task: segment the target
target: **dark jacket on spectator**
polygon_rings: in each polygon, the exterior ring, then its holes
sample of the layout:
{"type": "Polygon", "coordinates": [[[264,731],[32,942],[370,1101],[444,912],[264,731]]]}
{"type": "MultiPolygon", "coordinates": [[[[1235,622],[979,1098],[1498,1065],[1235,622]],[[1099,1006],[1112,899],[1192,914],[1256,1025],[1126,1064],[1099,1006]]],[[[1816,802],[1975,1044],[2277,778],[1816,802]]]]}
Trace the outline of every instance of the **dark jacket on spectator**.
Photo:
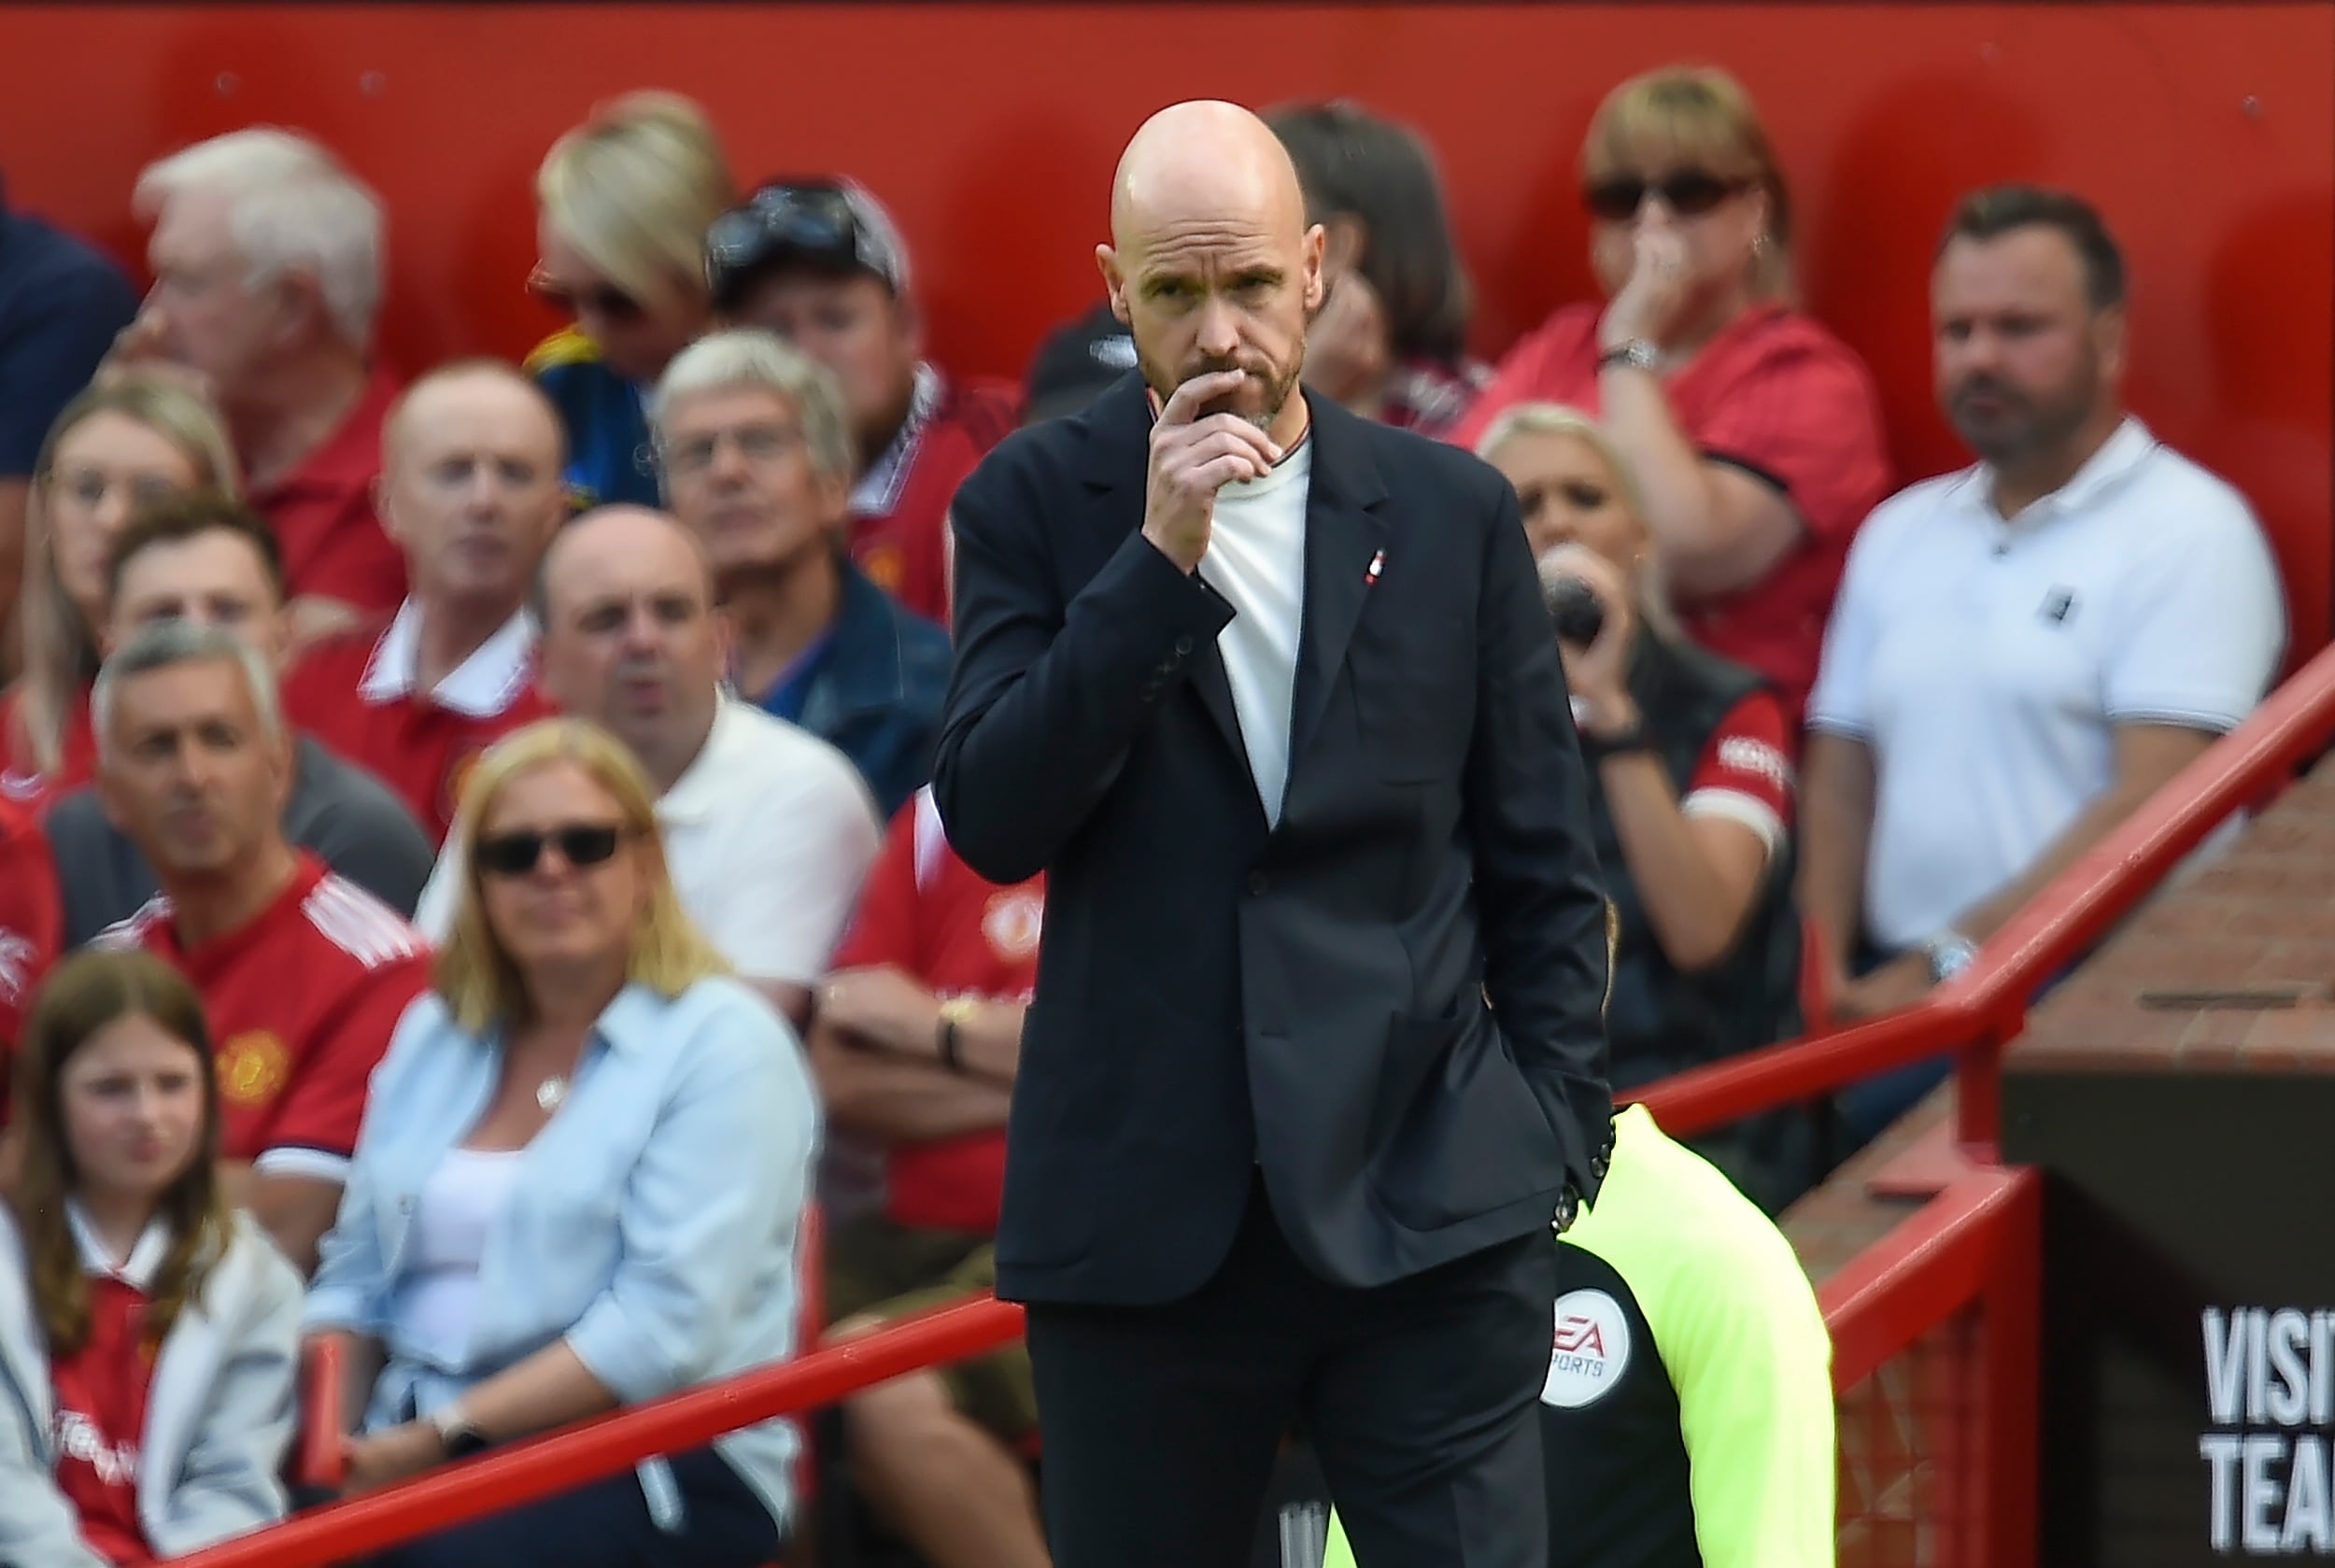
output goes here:
{"type": "Polygon", "coordinates": [[[951,665],[950,639],[938,625],[911,613],[850,563],[844,563],[836,621],[805,680],[795,713],[778,713],[842,751],[861,772],[886,820],[929,778],[951,665]]]}

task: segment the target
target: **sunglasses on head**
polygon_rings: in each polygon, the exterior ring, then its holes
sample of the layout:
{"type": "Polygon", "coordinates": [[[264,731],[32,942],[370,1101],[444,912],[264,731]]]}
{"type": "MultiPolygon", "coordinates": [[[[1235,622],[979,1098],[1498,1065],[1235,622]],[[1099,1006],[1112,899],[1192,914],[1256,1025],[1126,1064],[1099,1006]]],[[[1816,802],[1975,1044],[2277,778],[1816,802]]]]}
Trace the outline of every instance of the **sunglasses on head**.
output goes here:
{"type": "Polygon", "coordinates": [[[708,271],[718,278],[752,271],[776,256],[785,255],[846,271],[860,266],[858,219],[843,191],[830,187],[775,185],[759,189],[746,204],[720,215],[708,229],[706,247],[708,271]]]}
{"type": "Polygon", "coordinates": [[[1669,209],[1681,217],[1695,217],[1709,213],[1728,198],[1750,188],[1751,180],[1722,177],[1703,170],[1686,169],[1651,180],[1633,176],[1619,176],[1588,185],[1584,194],[1585,204],[1593,217],[1609,221],[1626,221],[1634,217],[1649,194],[1659,195],[1669,209]]]}
{"type": "Polygon", "coordinates": [[[577,869],[592,868],[611,860],[627,832],[621,826],[574,825],[542,832],[521,831],[484,837],[475,845],[474,857],[482,872],[502,877],[519,877],[535,870],[546,846],[554,847],[568,865],[577,869]]]}
{"type": "Polygon", "coordinates": [[[608,318],[626,321],[636,320],[645,313],[644,304],[632,295],[613,286],[601,285],[578,290],[558,283],[539,266],[529,276],[527,288],[530,294],[543,304],[573,318],[587,308],[608,318]]]}

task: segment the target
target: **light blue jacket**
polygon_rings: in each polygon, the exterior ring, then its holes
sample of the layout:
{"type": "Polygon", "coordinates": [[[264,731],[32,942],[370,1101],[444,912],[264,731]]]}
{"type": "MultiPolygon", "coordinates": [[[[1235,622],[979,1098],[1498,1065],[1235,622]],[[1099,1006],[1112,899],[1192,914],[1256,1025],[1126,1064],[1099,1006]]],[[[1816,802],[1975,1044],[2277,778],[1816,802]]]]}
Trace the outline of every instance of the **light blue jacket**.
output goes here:
{"type": "MultiPolygon", "coordinates": [[[[820,1129],[814,1091],[794,1033],[760,996],[730,979],[705,979],[670,1001],[637,984],[621,991],[597,1022],[559,1110],[524,1151],[511,1198],[486,1239],[477,1316],[467,1346],[428,1344],[405,1319],[413,1220],[424,1183],[484,1113],[500,1075],[502,1038],[462,1030],[434,994],[407,1010],[375,1074],[342,1201],[307,1301],[308,1329],[343,1328],[379,1339],[389,1354],[363,1424],[371,1431],[434,1411],[472,1386],[562,1338],[588,1370],[628,1406],[791,1357],[796,1349],[799,1306],[796,1248],[820,1129]]],[[[718,1439],[715,1447],[785,1524],[798,1437],[790,1422],[773,1421],[718,1439]]],[[[642,1484],[662,1526],[674,1527],[672,1479],[662,1461],[642,1466],[642,1484]]]]}
{"type": "MultiPolygon", "coordinates": [[[[178,1557],[284,1519],[288,1505],[278,1474],[293,1434],[301,1280],[248,1215],[237,1213],[224,1251],[215,1258],[201,1295],[183,1308],[163,1343],[153,1369],[138,1464],[136,1509],[147,1541],[162,1558],[178,1557]]],[[[0,1210],[0,1562],[14,1568],[105,1568],[81,1537],[78,1515],[55,1486],[54,1394],[45,1340],[34,1308],[22,1236],[12,1220],[0,1210]]]]}

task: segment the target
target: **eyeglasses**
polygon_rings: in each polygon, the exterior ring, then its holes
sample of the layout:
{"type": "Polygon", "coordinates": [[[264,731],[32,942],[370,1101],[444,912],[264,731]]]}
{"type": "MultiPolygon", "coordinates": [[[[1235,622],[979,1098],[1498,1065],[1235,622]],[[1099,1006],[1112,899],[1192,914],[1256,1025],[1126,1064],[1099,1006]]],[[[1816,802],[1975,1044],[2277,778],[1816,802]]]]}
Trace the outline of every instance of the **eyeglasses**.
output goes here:
{"type": "Polygon", "coordinates": [[[614,286],[602,285],[578,290],[558,283],[539,265],[531,273],[527,284],[528,292],[539,302],[573,318],[587,308],[612,320],[631,322],[645,315],[645,306],[634,296],[614,286]]]}
{"type": "Polygon", "coordinates": [[[1620,176],[1588,185],[1584,193],[1585,205],[1595,218],[1619,223],[1633,219],[1649,194],[1661,196],[1665,205],[1680,217],[1698,217],[1711,212],[1725,200],[1750,188],[1752,180],[1722,177],[1703,170],[1686,168],[1653,180],[1633,176],[1620,176]]]}
{"type": "Polygon", "coordinates": [[[530,874],[537,868],[545,846],[554,847],[568,866],[580,869],[599,866],[612,859],[629,831],[619,825],[573,825],[541,832],[520,831],[482,838],[475,846],[474,858],[482,871],[498,877],[514,878],[530,874]]]}
{"type": "Polygon", "coordinates": [[[751,463],[760,465],[787,455],[805,445],[800,430],[780,425],[751,425],[734,430],[719,431],[677,445],[667,451],[665,459],[672,473],[695,477],[713,470],[720,446],[727,440],[751,463]]]}

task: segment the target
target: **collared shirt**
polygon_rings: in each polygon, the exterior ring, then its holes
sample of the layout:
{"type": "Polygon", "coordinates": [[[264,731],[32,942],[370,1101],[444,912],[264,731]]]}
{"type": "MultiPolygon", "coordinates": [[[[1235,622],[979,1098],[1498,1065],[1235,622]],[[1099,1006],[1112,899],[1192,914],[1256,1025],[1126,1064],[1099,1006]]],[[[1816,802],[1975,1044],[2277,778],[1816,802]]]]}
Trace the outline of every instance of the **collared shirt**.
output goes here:
{"type": "Polygon", "coordinates": [[[978,378],[946,381],[932,365],[918,366],[909,414],[899,432],[855,486],[850,498],[852,558],[868,576],[913,613],[944,626],[950,617],[946,512],[958,486],[994,445],[1019,425],[1019,390],[1011,384],[978,378]]]}
{"type": "Polygon", "coordinates": [[[158,896],[129,920],[99,935],[95,946],[151,950],[181,971],[199,993],[212,1035],[220,1101],[222,1158],[252,1162],[258,1170],[337,1182],[342,1180],[366,1104],[367,1081],[403,1010],[427,983],[429,951],[417,931],[392,910],[303,853],[294,875],[272,904],[241,926],[191,950],[181,945],[170,899],[158,896]]]}
{"type": "Polygon", "coordinates": [[[423,824],[433,846],[444,841],[474,756],[500,737],[555,711],[533,685],[535,636],[531,620],[519,611],[426,694],[415,689],[422,611],[408,599],[378,637],[361,630],[329,639],[307,653],[284,684],[285,707],[295,727],[322,740],[332,750],[390,784],[423,824]]]}
{"type": "Polygon", "coordinates": [[[290,595],[336,600],[368,612],[388,611],[403,598],[406,581],[405,559],[379,523],[372,495],[381,470],[381,426],[402,386],[387,370],[374,369],[358,402],[342,424],[291,471],[263,488],[254,487],[248,499],[276,532],[290,595]]]}
{"type": "MultiPolygon", "coordinates": [[[[671,875],[683,906],[741,975],[753,980],[810,986],[823,973],[878,850],[880,826],[869,791],[846,758],[819,739],[734,699],[724,698],[698,756],[656,804],[671,875]]],[[[449,929],[465,879],[462,834],[450,836],[418,907],[417,922],[437,940],[449,929]]]]}
{"type": "MultiPolygon", "coordinates": [[[[502,1038],[464,1030],[432,994],[406,1014],[379,1073],[336,1224],[325,1239],[305,1314],[309,1328],[349,1328],[379,1338],[389,1353],[364,1423],[372,1431],[437,1410],[471,1386],[561,1340],[598,1380],[628,1406],[785,1359],[794,1353],[800,1312],[796,1250],[820,1127],[815,1095],[795,1036],[758,996],[718,976],[669,999],[635,983],[622,990],[594,1024],[559,1110],[520,1153],[509,1200],[491,1223],[480,1259],[478,1309],[463,1346],[426,1342],[403,1309],[414,1260],[414,1221],[426,1182],[484,1114],[502,1073],[502,1038]]],[[[783,1520],[796,1435],[776,1420],[716,1439],[715,1446],[783,1520]]]]}
{"type": "Polygon", "coordinates": [[[2138,419],[2129,417],[2064,486],[2007,520],[1995,511],[1993,476],[1983,465],[1912,486],[1876,510],[1852,552],[1808,715],[1810,727],[1863,741],[1873,751],[1877,794],[1866,862],[1865,926],[1870,940],[1892,952],[1925,940],[2014,880],[2115,780],[2115,728],[2123,724],[2172,725],[2218,734],[2237,725],[2269,689],[2284,648],[2285,620],[2280,580],[2265,538],[2245,500],[2226,483],[2157,441],[2138,419]]]}
{"type": "Polygon", "coordinates": [[[112,1562],[143,1561],[153,1555],[137,1508],[142,1456],[155,1363],[146,1342],[145,1324],[153,1285],[170,1244],[170,1227],[161,1219],[150,1220],[125,1259],[114,1260],[76,1201],[66,1201],[67,1224],[90,1283],[89,1323],[80,1346],[50,1362],[56,1486],[78,1516],[81,1537],[102,1557],[112,1562]]]}

